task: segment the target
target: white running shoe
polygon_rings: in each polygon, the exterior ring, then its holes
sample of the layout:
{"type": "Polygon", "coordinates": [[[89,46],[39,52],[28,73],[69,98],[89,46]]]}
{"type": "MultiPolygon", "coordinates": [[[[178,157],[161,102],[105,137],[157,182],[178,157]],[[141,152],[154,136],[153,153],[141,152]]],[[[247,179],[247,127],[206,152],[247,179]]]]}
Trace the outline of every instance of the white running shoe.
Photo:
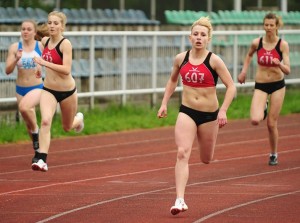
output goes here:
{"type": "Polygon", "coordinates": [[[172,215],[176,215],[181,212],[187,211],[188,210],[188,206],[185,203],[183,199],[176,199],[175,204],[175,205],[171,207],[170,211],[172,215]]]}
{"type": "Polygon", "coordinates": [[[36,162],[32,163],[32,170],[45,172],[49,170],[48,169],[47,163],[46,163],[41,159],[40,159],[36,162]]]}
{"type": "Polygon", "coordinates": [[[84,117],[83,113],[79,112],[78,112],[75,117],[77,117],[81,122],[75,129],[74,128],[75,132],[80,133],[84,128],[84,117]]]}

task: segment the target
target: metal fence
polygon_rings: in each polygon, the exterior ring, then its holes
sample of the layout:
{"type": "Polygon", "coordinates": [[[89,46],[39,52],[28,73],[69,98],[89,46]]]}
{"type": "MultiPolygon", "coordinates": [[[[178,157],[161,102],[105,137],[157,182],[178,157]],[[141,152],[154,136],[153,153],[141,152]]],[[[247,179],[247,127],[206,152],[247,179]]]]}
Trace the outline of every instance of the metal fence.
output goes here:
{"type": "MultiPolygon", "coordinates": [[[[73,52],[72,75],[76,81],[79,98],[87,98],[91,107],[95,106],[95,98],[105,98],[115,96],[120,97],[120,103],[125,104],[129,96],[136,95],[151,95],[151,104],[157,104],[157,94],[164,92],[164,88],[171,71],[174,55],[191,47],[188,39],[189,31],[92,31],[78,32],[74,31],[63,33],[71,42],[73,46],[73,52]]],[[[263,35],[264,31],[234,31],[214,31],[212,40],[210,44],[209,49],[223,59],[232,75],[237,87],[252,87],[254,84],[254,76],[256,67],[255,58],[249,69],[245,86],[237,83],[237,77],[242,67],[244,58],[249,48],[251,42],[253,38],[263,35]]],[[[20,32],[0,32],[0,106],[4,104],[15,102],[15,87],[16,71],[12,74],[7,76],[5,73],[5,62],[8,48],[10,44],[19,40],[20,36],[20,32]]],[[[286,77],[286,84],[300,84],[300,30],[280,30],[280,35],[289,42],[290,50],[291,74],[286,77]]],[[[224,88],[223,84],[219,83],[216,88],[224,88]]],[[[179,81],[177,92],[182,90],[179,81]]]]}

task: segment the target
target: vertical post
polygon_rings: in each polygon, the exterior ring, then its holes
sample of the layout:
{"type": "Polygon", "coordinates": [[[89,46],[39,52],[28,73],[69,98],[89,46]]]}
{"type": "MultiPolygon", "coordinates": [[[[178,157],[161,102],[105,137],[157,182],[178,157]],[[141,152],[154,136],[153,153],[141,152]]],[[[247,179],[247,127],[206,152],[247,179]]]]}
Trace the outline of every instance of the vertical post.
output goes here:
{"type": "Polygon", "coordinates": [[[234,10],[237,11],[241,11],[241,0],[234,0],[234,10]]]}
{"type": "MultiPolygon", "coordinates": [[[[157,36],[155,35],[153,36],[152,51],[152,89],[154,89],[154,92],[157,87],[157,54],[157,36]]],[[[156,104],[157,100],[157,94],[155,91],[152,95],[151,107],[152,107],[156,104]]]]}
{"type": "Polygon", "coordinates": [[[212,8],[213,8],[212,4],[212,0],[207,0],[207,12],[212,12],[213,11],[212,8]]]}
{"type": "Polygon", "coordinates": [[[90,99],[90,108],[94,109],[94,101],[95,97],[93,95],[95,91],[94,87],[95,85],[95,80],[94,76],[95,74],[94,70],[95,52],[95,37],[96,36],[92,35],[90,37],[90,45],[89,52],[90,64],[89,62],[90,67],[89,86],[89,91],[92,92],[92,95],[90,99]]]}
{"type": "Polygon", "coordinates": [[[233,52],[233,79],[235,83],[237,82],[238,64],[238,34],[235,34],[234,37],[233,52]]]}
{"type": "Polygon", "coordinates": [[[92,0],[88,0],[87,3],[87,8],[88,10],[92,9],[92,0]]]}
{"type": "Polygon", "coordinates": [[[262,8],[262,0],[257,0],[257,8],[262,8]]]}
{"type": "Polygon", "coordinates": [[[15,8],[18,8],[19,6],[19,0],[15,0],[15,8]]]}
{"type": "Polygon", "coordinates": [[[123,106],[126,105],[126,92],[125,92],[127,88],[127,55],[127,35],[124,35],[122,39],[122,63],[121,80],[121,88],[124,92],[122,94],[122,104],[123,106]]]}
{"type": "Polygon", "coordinates": [[[287,7],[288,1],[286,0],[281,0],[281,5],[280,10],[285,13],[287,12],[288,6],[287,7]]]}
{"type": "Polygon", "coordinates": [[[60,2],[61,4],[60,0],[56,0],[56,7],[54,7],[58,10],[59,10],[61,6],[60,2]]]}
{"type": "Polygon", "coordinates": [[[154,20],[156,19],[156,0],[151,0],[151,6],[150,4],[151,14],[151,19],[154,20]]]}
{"type": "Polygon", "coordinates": [[[124,10],[125,8],[125,0],[120,0],[119,3],[119,8],[120,10],[124,10]]]}
{"type": "Polygon", "coordinates": [[[179,10],[184,10],[184,0],[179,0],[179,10]]]}

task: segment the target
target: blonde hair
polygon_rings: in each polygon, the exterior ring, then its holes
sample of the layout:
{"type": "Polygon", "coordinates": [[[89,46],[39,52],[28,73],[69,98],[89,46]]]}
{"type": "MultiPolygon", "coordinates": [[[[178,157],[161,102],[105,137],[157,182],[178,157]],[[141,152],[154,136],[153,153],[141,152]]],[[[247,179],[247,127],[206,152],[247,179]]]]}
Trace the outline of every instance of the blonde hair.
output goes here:
{"type": "Polygon", "coordinates": [[[284,23],[283,25],[282,17],[281,16],[277,16],[275,13],[271,13],[271,12],[267,14],[266,14],[263,20],[263,25],[266,19],[275,19],[276,26],[279,28],[276,30],[276,35],[278,35],[278,29],[282,27],[283,27],[284,23]]]}
{"type": "Polygon", "coordinates": [[[36,33],[37,29],[37,22],[36,24],[35,20],[31,19],[25,19],[27,20],[23,20],[21,24],[21,28],[22,30],[22,25],[26,22],[28,22],[32,24],[36,33]]]}
{"type": "Polygon", "coordinates": [[[197,20],[193,23],[191,27],[191,31],[192,31],[194,27],[198,25],[203,26],[208,28],[208,37],[211,38],[212,36],[213,26],[212,28],[211,22],[209,18],[209,16],[205,16],[207,17],[202,17],[197,20]]]}
{"type": "Polygon", "coordinates": [[[60,18],[61,20],[62,25],[63,29],[65,29],[67,21],[67,19],[66,15],[62,12],[57,11],[53,11],[48,14],[48,18],[51,16],[56,16],[60,18]]]}

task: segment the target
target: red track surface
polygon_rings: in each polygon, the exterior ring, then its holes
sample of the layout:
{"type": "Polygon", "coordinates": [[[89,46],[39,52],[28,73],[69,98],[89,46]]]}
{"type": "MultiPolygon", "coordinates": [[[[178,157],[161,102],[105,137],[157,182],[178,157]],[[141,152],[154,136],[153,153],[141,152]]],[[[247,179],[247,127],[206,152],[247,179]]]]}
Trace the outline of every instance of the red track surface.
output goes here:
{"type": "Polygon", "coordinates": [[[153,222],[166,223],[170,222],[187,223],[199,222],[250,223],[283,223],[300,222],[300,126],[300,115],[280,116],[279,123],[279,165],[271,167],[267,164],[269,151],[266,122],[257,127],[250,126],[249,120],[232,121],[224,128],[220,129],[214,160],[210,165],[200,164],[199,153],[196,147],[192,152],[190,163],[190,175],[185,198],[190,210],[173,217],[169,211],[175,200],[174,168],[176,157],[173,128],[167,128],[98,135],[86,137],[81,136],[59,140],[53,140],[48,158],[49,172],[33,172],[30,167],[33,153],[30,144],[0,145],[0,222],[69,222],[140,223],[153,222]]]}

